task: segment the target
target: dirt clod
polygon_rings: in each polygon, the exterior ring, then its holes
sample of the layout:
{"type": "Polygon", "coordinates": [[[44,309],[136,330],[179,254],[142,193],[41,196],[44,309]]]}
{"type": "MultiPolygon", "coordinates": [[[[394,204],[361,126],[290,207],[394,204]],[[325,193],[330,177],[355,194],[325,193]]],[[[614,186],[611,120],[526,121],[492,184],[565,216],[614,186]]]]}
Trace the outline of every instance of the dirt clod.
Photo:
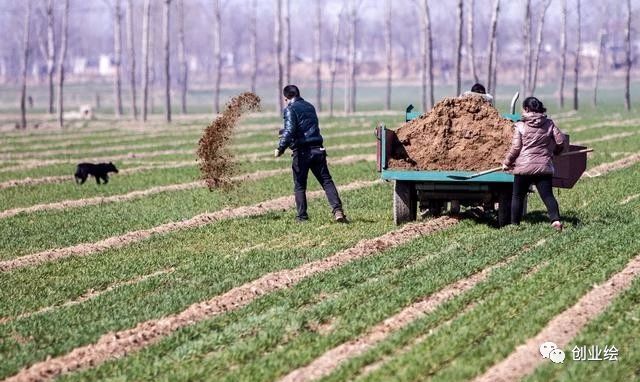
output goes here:
{"type": "Polygon", "coordinates": [[[468,96],[459,98],[446,98],[436,104],[430,112],[404,124],[396,131],[398,139],[391,152],[390,167],[420,170],[483,170],[498,166],[502,161],[510,145],[513,131],[513,122],[502,117],[497,109],[480,97],[474,96],[468,96]]]}
{"type": "Polygon", "coordinates": [[[245,92],[233,98],[226,104],[225,109],[222,114],[215,119],[205,130],[203,135],[200,139],[197,154],[200,159],[199,162],[202,178],[206,183],[210,190],[222,186],[227,186],[231,184],[231,176],[234,170],[233,161],[233,157],[227,146],[232,136],[232,132],[242,114],[251,111],[256,111],[260,110],[260,99],[256,94],[249,92],[245,92]]]}

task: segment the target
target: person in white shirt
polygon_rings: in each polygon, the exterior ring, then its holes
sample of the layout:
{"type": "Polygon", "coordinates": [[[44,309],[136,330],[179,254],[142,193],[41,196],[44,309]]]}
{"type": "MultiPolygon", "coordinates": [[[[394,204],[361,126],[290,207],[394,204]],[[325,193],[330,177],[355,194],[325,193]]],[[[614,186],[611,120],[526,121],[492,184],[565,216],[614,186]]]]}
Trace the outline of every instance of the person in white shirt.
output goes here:
{"type": "Polygon", "coordinates": [[[486,100],[492,105],[494,104],[494,99],[492,95],[487,93],[485,88],[482,84],[478,83],[477,83],[472,86],[472,87],[470,91],[468,91],[464,92],[461,96],[475,95],[483,97],[486,100]]]}

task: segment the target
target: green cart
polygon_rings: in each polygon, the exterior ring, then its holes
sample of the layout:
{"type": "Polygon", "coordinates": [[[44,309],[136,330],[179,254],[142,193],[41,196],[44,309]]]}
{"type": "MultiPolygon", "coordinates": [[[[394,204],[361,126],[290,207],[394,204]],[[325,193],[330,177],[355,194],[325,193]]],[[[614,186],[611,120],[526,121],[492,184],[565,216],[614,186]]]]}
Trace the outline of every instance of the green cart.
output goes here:
{"type": "MultiPolygon", "coordinates": [[[[459,212],[460,206],[471,207],[480,206],[489,211],[497,211],[498,226],[504,226],[510,222],[512,188],[514,179],[513,175],[503,172],[495,172],[467,179],[474,172],[462,171],[437,171],[405,170],[389,168],[387,153],[391,152],[392,145],[397,139],[395,131],[379,126],[376,130],[377,144],[377,168],[383,180],[394,182],[393,205],[393,218],[396,225],[416,220],[418,214],[439,216],[448,206],[453,214],[459,212]]],[[[586,168],[587,155],[583,146],[571,145],[569,151],[581,151],[573,155],[567,155],[554,158],[555,173],[553,181],[554,187],[565,188],[572,188],[586,168]]],[[[408,107],[407,119],[417,116],[408,107]]],[[[508,115],[514,119],[518,117],[514,115],[508,115]]]]}

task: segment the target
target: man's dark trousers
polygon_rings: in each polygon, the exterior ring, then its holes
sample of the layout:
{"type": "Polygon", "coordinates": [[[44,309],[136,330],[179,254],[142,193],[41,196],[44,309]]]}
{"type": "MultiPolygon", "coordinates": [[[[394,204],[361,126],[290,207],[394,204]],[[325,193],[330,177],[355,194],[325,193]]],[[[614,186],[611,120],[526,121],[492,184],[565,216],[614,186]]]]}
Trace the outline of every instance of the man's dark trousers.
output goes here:
{"type": "Polygon", "coordinates": [[[313,147],[309,148],[302,148],[294,150],[292,168],[293,172],[295,199],[297,210],[297,217],[300,221],[308,219],[306,193],[308,174],[310,170],[324,189],[333,213],[337,210],[342,210],[342,203],[339,197],[338,192],[332,179],[328,167],[326,157],[326,151],[320,147],[313,147]]]}

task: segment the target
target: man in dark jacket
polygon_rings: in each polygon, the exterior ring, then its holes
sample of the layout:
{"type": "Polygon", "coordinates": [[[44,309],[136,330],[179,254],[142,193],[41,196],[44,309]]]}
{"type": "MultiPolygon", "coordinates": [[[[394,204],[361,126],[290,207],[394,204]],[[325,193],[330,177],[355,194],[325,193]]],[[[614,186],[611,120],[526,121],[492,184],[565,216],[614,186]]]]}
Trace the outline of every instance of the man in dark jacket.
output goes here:
{"type": "Polygon", "coordinates": [[[297,210],[297,221],[308,221],[306,191],[308,174],[310,170],[322,186],[331,205],[334,218],[337,222],[347,222],[338,193],[329,171],[326,158],[326,152],[323,146],[323,139],[320,133],[318,118],[314,106],[300,97],[299,89],[294,85],[287,85],[283,90],[283,94],[288,103],[283,113],[284,123],[278,147],[275,151],[275,157],[281,156],[288,147],[293,151],[293,160],[292,165],[294,184],[295,199],[297,210]]]}

